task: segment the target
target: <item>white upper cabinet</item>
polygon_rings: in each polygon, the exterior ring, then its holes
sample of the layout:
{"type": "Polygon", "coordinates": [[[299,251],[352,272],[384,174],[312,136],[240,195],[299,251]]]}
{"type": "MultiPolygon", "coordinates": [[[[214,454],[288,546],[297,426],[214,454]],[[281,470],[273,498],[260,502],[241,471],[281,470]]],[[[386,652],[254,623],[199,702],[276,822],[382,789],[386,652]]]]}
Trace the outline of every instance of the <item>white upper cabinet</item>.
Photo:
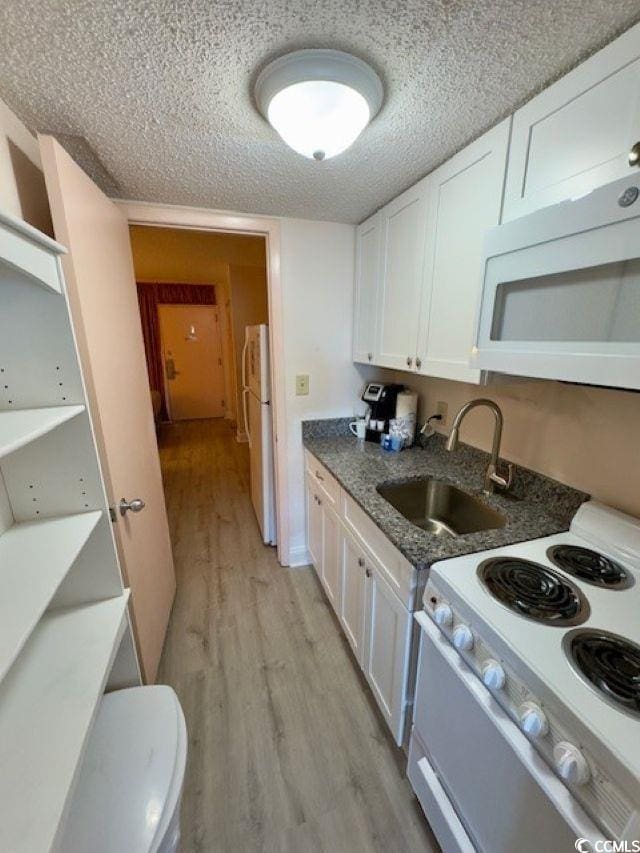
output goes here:
{"type": "Polygon", "coordinates": [[[497,225],[500,220],[511,119],[507,119],[464,149],[430,175],[425,268],[417,364],[419,371],[428,375],[470,382],[479,382],[480,371],[469,366],[472,347],[475,342],[475,323],[482,282],[481,269],[484,239],[487,229],[497,225]]]}
{"type": "Polygon", "coordinates": [[[411,369],[415,362],[418,333],[424,259],[427,206],[427,180],[422,180],[390,203],[382,211],[382,252],[380,290],[378,302],[377,327],[377,346],[374,358],[376,364],[385,367],[411,369]]]}
{"type": "Polygon", "coordinates": [[[381,212],[378,212],[359,226],[356,233],[356,275],[354,308],[353,359],[357,362],[371,363],[374,358],[376,343],[376,318],[381,257],[381,212]]]}
{"type": "Polygon", "coordinates": [[[597,187],[625,176],[635,177],[638,167],[629,165],[628,156],[631,148],[640,138],[640,25],[637,25],[534,98],[514,114],[503,214],[503,220],[510,220],[564,200],[582,195],[597,187]]]}

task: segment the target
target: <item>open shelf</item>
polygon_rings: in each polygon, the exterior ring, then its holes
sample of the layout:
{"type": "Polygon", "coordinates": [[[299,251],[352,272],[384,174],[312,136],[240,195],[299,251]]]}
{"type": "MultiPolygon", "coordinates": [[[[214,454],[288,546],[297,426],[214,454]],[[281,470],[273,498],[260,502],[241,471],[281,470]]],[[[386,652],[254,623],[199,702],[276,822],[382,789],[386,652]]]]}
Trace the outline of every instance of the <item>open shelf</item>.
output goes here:
{"type": "Polygon", "coordinates": [[[50,611],[42,618],[0,687],[0,800],[3,805],[3,818],[0,822],[0,849],[20,853],[51,850],[65,817],[67,805],[86,742],[108,674],[126,625],[126,607],[128,596],[126,592],[119,597],[70,609],[50,611]]]}
{"type": "Polygon", "coordinates": [[[101,510],[70,516],[15,524],[0,537],[0,679],[2,679],[22,648],[102,516],[101,510]]]}
{"type": "Polygon", "coordinates": [[[85,411],[85,407],[81,405],[4,411],[0,412],[0,458],[39,438],[69,420],[85,411]]]}

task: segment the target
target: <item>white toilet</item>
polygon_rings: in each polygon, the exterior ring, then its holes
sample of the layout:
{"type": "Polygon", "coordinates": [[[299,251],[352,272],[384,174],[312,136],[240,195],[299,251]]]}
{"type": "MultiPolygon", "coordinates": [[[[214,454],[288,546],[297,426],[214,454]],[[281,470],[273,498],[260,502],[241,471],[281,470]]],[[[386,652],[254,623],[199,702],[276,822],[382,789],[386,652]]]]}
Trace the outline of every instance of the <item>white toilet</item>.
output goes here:
{"type": "Polygon", "coordinates": [[[157,685],[120,690],[103,697],[89,741],[60,846],[65,853],[169,853],[178,850],[180,835],[180,806],[187,752],[187,736],[184,716],[176,694],[170,687],[157,685]]]}

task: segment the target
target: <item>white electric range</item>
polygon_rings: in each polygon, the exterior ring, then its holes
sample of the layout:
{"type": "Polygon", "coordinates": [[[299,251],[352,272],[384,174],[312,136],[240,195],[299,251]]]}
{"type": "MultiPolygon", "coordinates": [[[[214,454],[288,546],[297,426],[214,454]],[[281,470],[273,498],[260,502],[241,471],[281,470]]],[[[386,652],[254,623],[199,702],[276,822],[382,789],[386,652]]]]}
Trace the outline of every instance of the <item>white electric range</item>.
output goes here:
{"type": "Polygon", "coordinates": [[[591,501],[578,510],[569,532],[433,564],[423,597],[424,611],[416,616],[422,630],[408,775],[444,850],[520,851],[571,850],[578,838],[586,838],[584,850],[594,849],[596,841],[611,839],[640,842],[640,521],[591,501]]]}

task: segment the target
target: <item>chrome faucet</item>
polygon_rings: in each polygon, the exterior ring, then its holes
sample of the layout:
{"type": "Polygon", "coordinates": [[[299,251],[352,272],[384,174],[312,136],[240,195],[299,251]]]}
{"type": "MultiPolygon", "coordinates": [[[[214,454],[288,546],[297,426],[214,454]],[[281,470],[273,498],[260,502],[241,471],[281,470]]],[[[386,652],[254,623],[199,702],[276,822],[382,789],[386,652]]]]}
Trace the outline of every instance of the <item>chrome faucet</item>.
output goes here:
{"type": "Polygon", "coordinates": [[[461,422],[469,411],[478,406],[486,406],[494,413],[495,421],[491,458],[485,474],[483,489],[484,493],[490,494],[497,490],[506,491],[511,488],[513,482],[514,468],[513,463],[506,463],[505,477],[499,473],[499,455],[503,423],[503,415],[498,405],[490,399],[479,398],[470,401],[463,405],[454,418],[452,428],[446,442],[446,450],[450,452],[457,448],[461,422]]]}

